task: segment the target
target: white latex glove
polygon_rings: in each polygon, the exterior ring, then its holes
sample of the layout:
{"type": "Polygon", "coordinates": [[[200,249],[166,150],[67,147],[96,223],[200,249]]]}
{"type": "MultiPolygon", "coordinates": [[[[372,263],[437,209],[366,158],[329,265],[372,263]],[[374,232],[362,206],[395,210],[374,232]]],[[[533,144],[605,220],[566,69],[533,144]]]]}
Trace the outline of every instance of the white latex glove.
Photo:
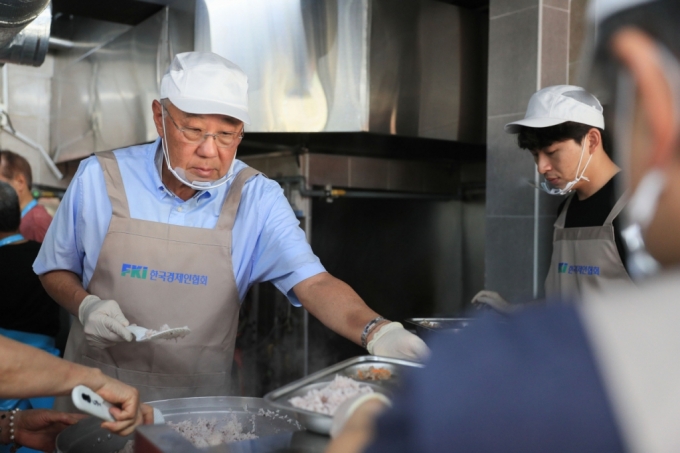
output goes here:
{"type": "Polygon", "coordinates": [[[472,304],[483,304],[488,306],[494,309],[499,312],[504,313],[509,313],[517,309],[513,305],[507,302],[499,293],[493,291],[483,290],[475,295],[472,300],[472,304]]]}
{"type": "Polygon", "coordinates": [[[89,295],[81,302],[78,313],[79,319],[83,326],[86,340],[90,346],[100,349],[104,349],[117,343],[125,341],[129,342],[134,339],[134,335],[124,327],[130,324],[123,314],[117,302],[113,300],[102,300],[98,297],[94,295],[89,295]]]}
{"type": "Polygon", "coordinates": [[[406,330],[401,323],[395,322],[391,322],[381,326],[367,345],[368,352],[372,355],[419,361],[424,361],[429,357],[430,351],[426,344],[420,338],[406,330]]]}
{"type": "Polygon", "coordinates": [[[358,408],[367,401],[372,400],[377,400],[382,402],[388,407],[392,406],[391,401],[383,394],[376,392],[358,395],[357,395],[343,402],[336,410],[333,416],[332,424],[330,430],[330,437],[334,438],[342,432],[347,422],[358,408]]]}

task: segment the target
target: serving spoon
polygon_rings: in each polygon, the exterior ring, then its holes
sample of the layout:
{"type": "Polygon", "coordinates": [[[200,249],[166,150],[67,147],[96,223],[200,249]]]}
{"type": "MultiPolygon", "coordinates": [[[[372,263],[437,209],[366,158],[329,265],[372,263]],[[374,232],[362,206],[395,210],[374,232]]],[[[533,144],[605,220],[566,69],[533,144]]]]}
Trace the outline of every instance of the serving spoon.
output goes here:
{"type": "Polygon", "coordinates": [[[165,330],[156,331],[135,325],[130,325],[125,328],[133,334],[137,342],[143,342],[147,341],[180,338],[185,336],[191,332],[188,326],[173,328],[165,330]]]}
{"type": "MultiPolygon", "coordinates": [[[[71,395],[73,404],[80,410],[84,412],[104,420],[112,422],[116,421],[111,414],[109,410],[114,406],[88,387],[83,385],[78,385],[72,390],[71,395]]],[[[165,420],[161,411],[155,407],[153,408],[154,418],[154,424],[164,424],[165,420]]]]}

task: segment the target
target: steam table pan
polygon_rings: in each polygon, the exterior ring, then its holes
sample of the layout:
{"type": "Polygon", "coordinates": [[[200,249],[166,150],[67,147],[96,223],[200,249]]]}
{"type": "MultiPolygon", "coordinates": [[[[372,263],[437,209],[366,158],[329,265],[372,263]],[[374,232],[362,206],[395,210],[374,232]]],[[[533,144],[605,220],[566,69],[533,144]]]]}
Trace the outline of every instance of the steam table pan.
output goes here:
{"type": "Polygon", "coordinates": [[[405,319],[406,322],[415,325],[417,334],[421,336],[428,334],[430,332],[438,332],[455,333],[468,326],[473,321],[469,318],[441,318],[413,318],[405,319]]]}
{"type": "MultiPolygon", "coordinates": [[[[151,402],[150,405],[161,410],[167,422],[179,422],[187,420],[194,422],[199,418],[231,419],[232,415],[243,426],[244,432],[251,432],[260,437],[270,436],[302,430],[297,415],[289,411],[280,411],[275,414],[262,398],[215,396],[217,397],[195,397],[174,399],[151,402]],[[260,415],[260,409],[264,410],[265,415],[260,415]]],[[[93,417],[89,417],[65,429],[57,438],[56,446],[57,453],[112,453],[123,448],[126,442],[133,439],[134,435],[123,437],[112,434],[99,426],[103,421],[93,417]]]]}
{"type": "Polygon", "coordinates": [[[375,391],[389,396],[399,383],[401,375],[409,369],[422,368],[422,364],[405,360],[366,355],[352,358],[321,370],[284,386],[265,395],[264,400],[272,406],[298,415],[298,419],[311,431],[322,434],[328,434],[332,423],[332,416],[295,407],[288,402],[290,398],[306,395],[308,391],[324,387],[334,380],[335,376],[339,375],[352,378],[364,385],[368,385],[375,391]],[[371,367],[388,369],[391,373],[391,377],[386,380],[377,381],[361,380],[358,376],[359,371],[366,372],[371,367]]]}

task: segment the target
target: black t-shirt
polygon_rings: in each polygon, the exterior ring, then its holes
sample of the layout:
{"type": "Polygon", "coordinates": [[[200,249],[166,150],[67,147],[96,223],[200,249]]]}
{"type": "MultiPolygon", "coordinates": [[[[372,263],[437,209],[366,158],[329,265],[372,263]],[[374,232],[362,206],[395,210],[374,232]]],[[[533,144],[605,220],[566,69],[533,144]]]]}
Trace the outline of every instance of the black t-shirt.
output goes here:
{"type": "Polygon", "coordinates": [[[33,240],[18,244],[14,243],[0,247],[0,328],[25,332],[34,333],[55,337],[59,329],[59,306],[45,291],[37,275],[33,272],[32,265],[38,254],[41,245],[33,240]]]}
{"type": "MultiPolygon", "coordinates": [[[[607,218],[618,200],[616,190],[616,185],[619,184],[619,175],[617,174],[604,185],[598,192],[583,200],[579,200],[577,195],[574,195],[570,204],[565,221],[565,228],[573,228],[599,226],[603,226],[607,218]]],[[[626,252],[621,235],[619,215],[613,222],[615,240],[618,252],[624,265],[627,269],[626,252]]],[[[562,211],[566,202],[567,198],[558,206],[558,217],[562,211]]]]}

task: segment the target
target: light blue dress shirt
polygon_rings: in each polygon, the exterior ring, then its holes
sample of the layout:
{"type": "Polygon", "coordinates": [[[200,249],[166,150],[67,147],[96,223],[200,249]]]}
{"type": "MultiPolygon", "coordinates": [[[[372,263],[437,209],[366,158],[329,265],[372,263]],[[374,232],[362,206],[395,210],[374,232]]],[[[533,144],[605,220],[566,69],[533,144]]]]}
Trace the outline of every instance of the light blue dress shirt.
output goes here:
{"type": "MultiPolygon", "coordinates": [[[[271,281],[295,305],[300,305],[292,289],[297,283],[325,271],[319,259],[314,254],[279,184],[264,177],[254,177],[244,187],[233,230],[232,259],[236,281],[241,301],[253,283],[271,281]]],[[[112,212],[101,167],[94,156],[82,161],[53,219],[33,268],[38,275],[55,270],[67,270],[81,276],[84,288],[88,288],[110,223],[112,212]]],[[[231,181],[217,188],[199,192],[187,201],[183,201],[166,188],[160,178],[159,167],[162,163],[162,155],[159,151],[160,138],[153,143],[125,148],[114,151],[119,165],[132,218],[175,225],[213,229],[216,224],[231,181]]],[[[247,165],[237,159],[233,172],[238,172],[247,165]]]]}

